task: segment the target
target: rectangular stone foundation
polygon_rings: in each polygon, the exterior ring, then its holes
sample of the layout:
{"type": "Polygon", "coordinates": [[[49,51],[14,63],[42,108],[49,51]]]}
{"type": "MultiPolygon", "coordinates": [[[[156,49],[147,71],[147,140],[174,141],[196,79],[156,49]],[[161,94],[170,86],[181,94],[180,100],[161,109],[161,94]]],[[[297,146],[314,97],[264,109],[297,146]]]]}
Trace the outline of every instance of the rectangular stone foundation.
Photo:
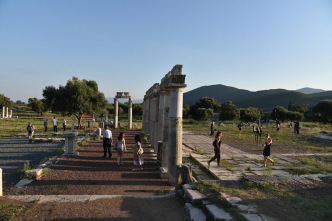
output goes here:
{"type": "Polygon", "coordinates": [[[160,173],[160,177],[163,179],[168,179],[168,175],[167,168],[163,167],[160,167],[159,171],[160,173]]]}

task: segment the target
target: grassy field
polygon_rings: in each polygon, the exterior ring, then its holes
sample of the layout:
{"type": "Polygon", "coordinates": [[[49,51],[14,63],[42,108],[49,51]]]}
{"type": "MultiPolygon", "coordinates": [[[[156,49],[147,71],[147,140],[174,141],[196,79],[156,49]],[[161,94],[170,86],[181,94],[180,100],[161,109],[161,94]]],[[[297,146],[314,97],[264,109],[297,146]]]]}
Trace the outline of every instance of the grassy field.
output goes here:
{"type": "MultiPolygon", "coordinates": [[[[283,124],[282,128],[277,132],[275,124],[271,123],[269,125],[263,124],[262,129],[263,133],[259,144],[263,144],[266,132],[270,134],[273,140],[273,145],[278,147],[276,150],[277,152],[279,147],[284,149],[287,151],[287,148],[293,147],[297,147],[307,151],[326,153],[332,152],[332,140],[326,140],[313,137],[322,134],[319,132],[323,131],[332,132],[332,128],[330,124],[310,123],[301,123],[300,135],[294,134],[293,128],[288,128],[287,123],[283,124]]],[[[252,126],[244,126],[243,131],[240,138],[239,131],[237,127],[238,122],[215,122],[215,130],[221,131],[223,134],[222,140],[230,145],[233,144],[241,143],[241,145],[255,145],[255,140],[252,126]]],[[[209,135],[210,131],[210,122],[202,122],[191,120],[183,120],[183,130],[189,130],[194,131],[198,134],[209,135]]]]}

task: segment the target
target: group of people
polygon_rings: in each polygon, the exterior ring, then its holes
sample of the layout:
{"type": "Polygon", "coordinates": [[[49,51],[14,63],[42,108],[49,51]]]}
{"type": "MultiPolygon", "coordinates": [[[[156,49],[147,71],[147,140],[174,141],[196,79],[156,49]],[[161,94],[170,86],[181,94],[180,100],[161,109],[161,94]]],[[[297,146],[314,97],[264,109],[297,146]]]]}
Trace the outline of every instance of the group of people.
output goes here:
{"type": "MultiPolygon", "coordinates": [[[[214,155],[208,162],[208,168],[210,167],[210,163],[216,159],[217,160],[217,164],[218,166],[222,166],[220,162],[221,155],[220,157],[221,149],[221,138],[222,134],[219,130],[216,134],[215,139],[212,144],[214,148],[214,155]]],[[[270,158],[271,152],[271,150],[272,140],[270,136],[270,134],[266,134],[265,142],[264,144],[265,146],[263,151],[264,161],[264,167],[267,167],[267,163],[268,161],[272,163],[273,166],[276,163],[270,158]]]]}
{"type": "MultiPolygon", "coordinates": [[[[52,122],[53,127],[53,131],[56,132],[58,132],[58,121],[56,117],[54,116],[51,122],[52,122]]],[[[62,126],[63,126],[63,130],[66,131],[67,122],[66,119],[63,119],[62,126]]],[[[47,118],[44,122],[44,129],[46,133],[48,129],[48,125],[47,118]]]]}
{"type": "MultiPolygon", "coordinates": [[[[140,136],[141,135],[137,134],[134,139],[135,139],[135,145],[133,157],[134,159],[134,164],[135,168],[131,169],[134,171],[141,170],[143,170],[143,162],[144,164],[143,155],[143,149],[141,141],[140,136]]],[[[122,160],[123,162],[123,155],[127,150],[125,138],[125,133],[121,132],[117,138],[115,142],[115,144],[113,148],[117,153],[117,165],[119,166],[123,165],[122,160]]],[[[104,153],[103,157],[107,157],[107,153],[109,154],[109,158],[113,157],[112,156],[111,147],[113,143],[112,133],[109,128],[109,126],[106,126],[106,128],[103,133],[103,143],[104,153]]]]}

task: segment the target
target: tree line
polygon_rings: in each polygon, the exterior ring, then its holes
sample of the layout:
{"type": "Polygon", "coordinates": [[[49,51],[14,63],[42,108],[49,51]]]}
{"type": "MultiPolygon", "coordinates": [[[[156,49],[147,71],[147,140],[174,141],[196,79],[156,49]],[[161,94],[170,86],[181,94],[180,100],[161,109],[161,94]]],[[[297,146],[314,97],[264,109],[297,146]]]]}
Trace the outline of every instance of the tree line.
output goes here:
{"type": "Polygon", "coordinates": [[[216,99],[209,97],[203,97],[197,102],[193,105],[189,105],[185,104],[183,108],[183,117],[188,119],[189,118],[202,121],[211,119],[213,113],[219,113],[219,120],[224,121],[231,121],[238,120],[248,122],[255,122],[258,118],[263,119],[270,119],[284,121],[301,121],[305,120],[310,121],[317,121],[325,123],[332,123],[332,100],[324,100],[319,102],[318,104],[311,108],[308,108],[308,104],[297,105],[290,103],[287,109],[281,106],[275,106],[271,112],[263,112],[263,110],[259,108],[252,107],[244,108],[239,108],[229,100],[227,103],[219,103],[216,99]]]}

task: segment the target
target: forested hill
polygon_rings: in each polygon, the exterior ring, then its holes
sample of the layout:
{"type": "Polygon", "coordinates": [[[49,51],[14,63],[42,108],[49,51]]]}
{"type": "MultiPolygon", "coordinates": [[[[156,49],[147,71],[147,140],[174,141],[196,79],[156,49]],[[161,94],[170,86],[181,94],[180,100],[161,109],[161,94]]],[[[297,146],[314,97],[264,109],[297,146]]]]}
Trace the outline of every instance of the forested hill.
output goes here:
{"type": "Polygon", "coordinates": [[[290,102],[297,105],[302,104],[309,104],[309,108],[310,107],[316,104],[320,101],[326,99],[332,99],[332,91],[327,91],[318,93],[310,94],[305,94],[300,92],[287,90],[283,89],[275,89],[258,91],[254,92],[250,91],[227,86],[219,84],[220,85],[216,85],[206,86],[200,87],[188,92],[184,93],[184,104],[194,105],[200,98],[205,97],[211,97],[215,98],[218,102],[222,103],[226,103],[227,101],[231,101],[239,107],[246,108],[250,106],[253,107],[261,108],[265,111],[270,111],[277,105],[283,106],[287,108],[290,102]]]}

